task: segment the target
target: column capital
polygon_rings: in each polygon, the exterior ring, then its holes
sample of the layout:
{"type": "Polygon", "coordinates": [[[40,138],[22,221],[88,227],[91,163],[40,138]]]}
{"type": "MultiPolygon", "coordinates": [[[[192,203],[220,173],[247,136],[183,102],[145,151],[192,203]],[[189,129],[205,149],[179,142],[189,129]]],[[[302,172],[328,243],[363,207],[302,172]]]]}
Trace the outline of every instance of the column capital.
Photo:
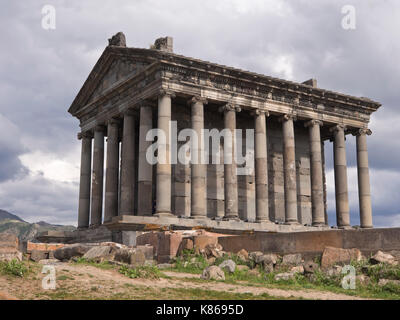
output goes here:
{"type": "Polygon", "coordinates": [[[295,121],[297,120],[297,116],[293,114],[286,114],[282,115],[282,116],[278,118],[278,121],[282,122],[291,120],[295,121]]]}
{"type": "Polygon", "coordinates": [[[117,126],[120,125],[120,119],[116,118],[112,118],[107,121],[107,125],[117,126]]]}
{"type": "Polygon", "coordinates": [[[324,123],[320,120],[314,119],[312,119],[304,123],[304,126],[307,127],[308,127],[316,125],[322,126],[323,124],[324,123]]]}
{"type": "Polygon", "coordinates": [[[129,108],[123,111],[123,116],[131,116],[135,115],[135,110],[133,108],[129,108]]]}
{"type": "Polygon", "coordinates": [[[205,97],[197,96],[198,95],[194,96],[190,99],[189,99],[187,103],[188,105],[192,105],[199,102],[203,104],[204,105],[208,104],[208,100],[205,97]]]}
{"type": "Polygon", "coordinates": [[[344,131],[348,128],[344,125],[342,124],[338,124],[330,128],[329,129],[330,132],[334,132],[334,133],[338,131],[344,131]]]}
{"type": "Polygon", "coordinates": [[[155,104],[151,101],[143,99],[141,99],[137,104],[136,106],[139,110],[142,107],[151,107],[151,108],[155,107],[155,104]]]}
{"type": "Polygon", "coordinates": [[[159,90],[158,95],[159,98],[164,96],[168,96],[175,99],[176,95],[172,90],[162,88],[162,89],[159,90]]]}
{"type": "Polygon", "coordinates": [[[241,111],[241,108],[237,105],[232,103],[228,103],[218,109],[220,110],[218,111],[222,112],[226,112],[230,111],[239,112],[241,111]]]}
{"type": "Polygon", "coordinates": [[[268,110],[260,109],[256,109],[257,110],[253,110],[251,113],[251,115],[252,115],[256,117],[261,115],[265,115],[265,117],[269,117],[269,112],[268,110]]]}
{"type": "Polygon", "coordinates": [[[92,139],[93,137],[93,133],[90,131],[85,131],[83,132],[79,132],[77,135],[78,140],[81,140],[83,138],[88,138],[92,139]]]}
{"type": "Polygon", "coordinates": [[[370,129],[366,128],[359,128],[359,129],[351,134],[354,136],[367,135],[371,135],[372,133],[372,131],[370,129]]]}
{"type": "Polygon", "coordinates": [[[96,125],[94,129],[94,132],[105,132],[106,130],[106,128],[104,124],[100,124],[102,125],[96,125]]]}

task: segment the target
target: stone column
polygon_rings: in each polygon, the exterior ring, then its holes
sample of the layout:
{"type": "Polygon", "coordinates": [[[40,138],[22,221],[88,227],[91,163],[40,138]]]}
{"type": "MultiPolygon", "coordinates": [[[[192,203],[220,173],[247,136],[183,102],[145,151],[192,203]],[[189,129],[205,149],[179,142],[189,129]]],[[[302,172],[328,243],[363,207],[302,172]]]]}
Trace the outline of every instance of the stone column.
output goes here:
{"type": "Polygon", "coordinates": [[[138,215],[145,216],[152,216],[152,210],[152,165],[147,161],[146,156],[147,149],[151,146],[152,142],[150,141],[146,141],[146,135],[153,127],[152,111],[153,109],[151,105],[147,102],[143,102],[140,107],[139,147],[138,174],[138,215]]]}
{"type": "Polygon", "coordinates": [[[119,120],[113,119],[108,122],[107,131],[107,153],[106,174],[105,197],[105,205],[104,222],[108,222],[112,220],[112,216],[113,217],[118,215],[118,202],[119,168],[119,139],[118,135],[119,131],[119,120]]]}
{"type": "Polygon", "coordinates": [[[92,191],[91,214],[91,226],[94,227],[101,225],[102,221],[103,188],[104,162],[104,126],[97,126],[94,131],[94,139],[93,162],[92,191]]]}
{"type": "Polygon", "coordinates": [[[268,171],[267,148],[266,116],[270,115],[264,110],[257,110],[254,112],[255,120],[255,173],[256,195],[256,222],[269,222],[269,214],[268,191],[268,171]]]}
{"type": "Polygon", "coordinates": [[[90,197],[91,175],[92,144],[93,134],[87,132],[78,134],[78,139],[82,139],[81,160],[80,187],[79,192],[79,198],[78,221],[78,228],[81,229],[88,228],[89,224],[90,208],[90,197]]]}
{"type": "Polygon", "coordinates": [[[192,150],[192,154],[193,156],[191,166],[191,218],[206,218],[207,214],[206,209],[207,205],[206,200],[206,166],[204,163],[204,138],[203,134],[204,124],[204,104],[207,104],[207,100],[200,97],[194,97],[188,102],[191,106],[191,118],[192,128],[197,135],[197,146],[196,150],[192,150]]]}
{"type": "Polygon", "coordinates": [[[236,138],[235,134],[236,124],[236,112],[240,112],[241,110],[238,106],[231,104],[227,104],[220,109],[224,112],[224,126],[227,133],[231,135],[231,140],[224,135],[224,192],[225,214],[224,219],[228,219],[239,220],[238,209],[238,196],[236,164],[235,158],[236,138]]]}
{"type": "Polygon", "coordinates": [[[346,158],[345,139],[345,126],[341,125],[337,125],[329,130],[334,133],[334,166],[335,186],[336,206],[337,224],[339,228],[346,228],[350,226],[349,206],[348,197],[347,172],[346,158]]]}
{"type": "Polygon", "coordinates": [[[135,174],[135,121],[134,114],[133,110],[129,110],[125,112],[123,122],[123,133],[121,151],[121,189],[120,202],[121,200],[120,209],[120,215],[134,215],[135,174]]]}
{"type": "Polygon", "coordinates": [[[310,153],[311,165],[311,189],[312,211],[312,226],[320,226],[325,225],[325,205],[324,200],[323,179],[322,156],[321,142],[320,127],[322,125],[322,121],[316,120],[312,120],[305,123],[305,127],[309,128],[310,153]]]}
{"type": "Polygon", "coordinates": [[[165,90],[161,90],[158,99],[158,129],[165,133],[166,141],[159,141],[158,146],[158,157],[163,160],[157,163],[157,168],[156,177],[157,181],[156,190],[156,216],[172,216],[171,211],[171,174],[170,151],[170,133],[171,111],[171,101],[174,94],[171,92],[165,90]]]}
{"type": "Polygon", "coordinates": [[[370,190],[370,180],[369,175],[368,156],[366,136],[372,134],[371,130],[367,129],[359,129],[356,135],[357,159],[358,184],[359,192],[360,221],[361,228],[373,228],[372,217],[371,197],[370,190]]]}
{"type": "Polygon", "coordinates": [[[293,125],[294,116],[288,114],[281,117],[283,132],[283,153],[284,175],[285,208],[285,222],[288,224],[298,224],[297,205],[297,192],[296,173],[295,150],[294,123],[293,125]]]}

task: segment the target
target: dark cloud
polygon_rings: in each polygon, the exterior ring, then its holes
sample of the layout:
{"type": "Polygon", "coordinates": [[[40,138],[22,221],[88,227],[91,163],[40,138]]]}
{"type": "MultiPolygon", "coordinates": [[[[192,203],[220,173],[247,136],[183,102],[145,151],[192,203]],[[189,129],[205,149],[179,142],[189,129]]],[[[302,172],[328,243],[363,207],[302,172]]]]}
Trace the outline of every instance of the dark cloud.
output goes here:
{"type": "MultiPolygon", "coordinates": [[[[355,30],[346,31],[341,26],[341,9],[348,1],[319,1],[315,0],[281,1],[256,0],[249,2],[240,0],[220,1],[164,1],[160,0],[138,1],[98,1],[45,1],[56,8],[57,19],[56,30],[45,31],[41,27],[41,1],[7,1],[0,12],[0,26],[3,31],[0,47],[0,114],[14,125],[20,138],[18,143],[11,142],[6,129],[0,124],[0,133],[8,139],[0,139],[0,178],[1,186],[0,208],[17,210],[23,216],[41,216],[41,212],[54,213],[60,223],[75,220],[77,199],[76,179],[67,183],[64,178],[49,175],[47,166],[42,175],[17,174],[24,170],[19,155],[40,153],[74,165],[79,162],[79,147],[75,132],[79,131],[78,121],[67,114],[67,109],[106,45],[109,37],[119,31],[126,32],[128,46],[147,47],[158,37],[169,35],[174,37],[174,51],[181,54],[301,82],[315,76],[320,87],[359,96],[365,96],[381,102],[384,106],[372,117],[371,126],[373,135],[368,138],[374,210],[378,225],[394,224],[399,203],[395,178],[400,172],[399,164],[400,156],[399,128],[400,112],[398,107],[400,80],[400,66],[397,62],[400,52],[400,19],[400,4],[396,1],[355,0],[351,3],[356,9],[357,24],[355,30]],[[24,193],[18,188],[25,184],[24,193]]],[[[357,196],[354,166],[356,162],[354,137],[347,138],[347,155],[352,174],[349,178],[352,216],[357,217],[357,196]]],[[[327,171],[332,168],[332,145],[326,144],[327,171]]],[[[329,198],[334,199],[333,186],[329,190],[329,198]]],[[[334,201],[330,201],[330,212],[334,214],[334,201]]],[[[31,156],[30,165],[35,162],[35,156],[31,156]]]]}

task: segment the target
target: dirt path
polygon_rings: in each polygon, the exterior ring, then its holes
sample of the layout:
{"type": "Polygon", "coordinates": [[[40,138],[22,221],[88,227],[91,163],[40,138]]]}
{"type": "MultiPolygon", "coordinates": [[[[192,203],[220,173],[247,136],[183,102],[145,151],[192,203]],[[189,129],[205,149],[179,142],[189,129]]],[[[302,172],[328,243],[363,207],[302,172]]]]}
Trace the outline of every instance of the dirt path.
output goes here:
{"type": "MultiPolygon", "coordinates": [[[[250,293],[256,296],[267,294],[274,297],[311,299],[332,300],[357,300],[362,298],[328,292],[312,290],[288,290],[272,288],[231,284],[220,282],[213,282],[211,288],[209,282],[182,281],[182,278],[186,278],[199,279],[199,275],[194,274],[171,272],[162,272],[171,278],[170,279],[162,278],[156,280],[152,279],[131,279],[123,275],[112,269],[108,270],[100,269],[96,267],[85,265],[79,265],[64,263],[55,265],[57,276],[57,286],[60,296],[50,296],[49,290],[45,291],[41,286],[41,281],[43,276],[36,276],[30,282],[23,279],[15,279],[11,282],[9,277],[0,277],[0,299],[11,299],[15,297],[25,299],[44,299],[49,298],[58,299],[68,298],[64,292],[70,292],[71,296],[75,291],[78,297],[85,298],[102,298],[117,297],[118,294],[122,296],[126,294],[135,290],[139,293],[147,290],[151,290],[148,297],[144,297],[150,299],[160,299],[159,293],[169,289],[199,289],[242,294],[250,293]]],[[[143,298],[141,294],[131,298],[143,298]]]]}

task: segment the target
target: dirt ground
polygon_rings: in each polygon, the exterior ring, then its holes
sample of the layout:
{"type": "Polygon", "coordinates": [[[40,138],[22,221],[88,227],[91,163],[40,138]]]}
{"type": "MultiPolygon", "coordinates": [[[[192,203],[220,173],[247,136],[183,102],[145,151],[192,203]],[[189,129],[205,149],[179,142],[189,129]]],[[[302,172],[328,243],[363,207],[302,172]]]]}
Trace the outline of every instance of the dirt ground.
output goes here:
{"type": "Polygon", "coordinates": [[[346,295],[323,291],[309,290],[288,290],[256,286],[252,286],[245,283],[239,285],[213,281],[211,286],[209,281],[199,281],[199,275],[186,273],[168,272],[163,272],[168,278],[153,279],[129,278],[121,274],[116,269],[102,269],[88,265],[65,263],[59,263],[55,265],[56,271],[56,290],[46,290],[42,288],[42,280],[45,275],[41,273],[41,266],[36,266],[31,275],[25,278],[21,278],[10,276],[0,276],[0,299],[125,299],[307,299],[336,300],[353,300],[362,298],[346,295]]]}

